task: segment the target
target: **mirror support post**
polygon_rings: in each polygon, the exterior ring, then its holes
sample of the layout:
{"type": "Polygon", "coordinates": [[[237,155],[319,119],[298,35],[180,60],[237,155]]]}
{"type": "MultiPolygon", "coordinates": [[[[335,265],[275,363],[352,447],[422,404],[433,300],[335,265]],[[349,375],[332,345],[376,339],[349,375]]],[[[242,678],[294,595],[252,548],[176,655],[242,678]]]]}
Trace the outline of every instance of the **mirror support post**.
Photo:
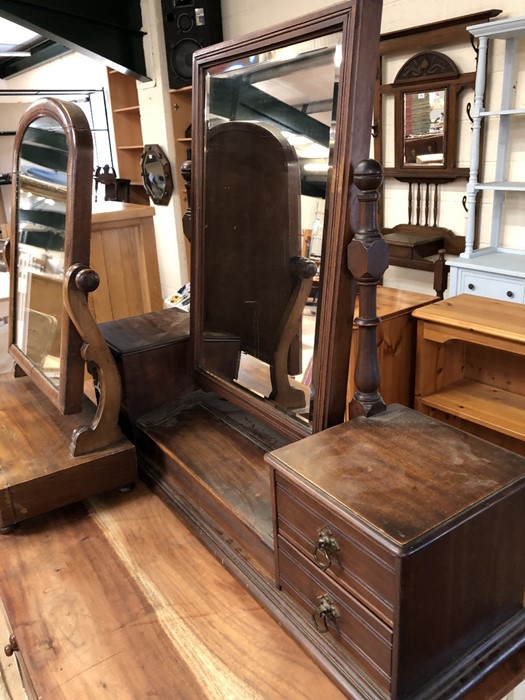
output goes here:
{"type": "Polygon", "coordinates": [[[347,249],[348,268],[358,284],[359,315],[354,322],[358,329],[358,352],[355,373],[355,385],[357,390],[349,405],[349,417],[372,416],[385,410],[386,406],[378,390],[380,383],[380,370],[377,351],[376,329],[380,322],[376,308],[377,287],[388,266],[388,247],[377,226],[377,208],[379,192],[383,179],[381,164],[372,159],[360,161],[354,172],[354,181],[358,189],[360,223],[359,228],[347,249]]]}

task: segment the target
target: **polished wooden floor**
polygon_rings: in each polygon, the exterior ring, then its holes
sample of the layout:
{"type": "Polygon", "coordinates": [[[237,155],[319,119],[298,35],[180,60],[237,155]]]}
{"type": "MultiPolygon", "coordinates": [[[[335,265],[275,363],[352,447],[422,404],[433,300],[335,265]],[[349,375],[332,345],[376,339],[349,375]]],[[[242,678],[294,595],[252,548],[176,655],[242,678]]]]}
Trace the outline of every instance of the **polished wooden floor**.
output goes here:
{"type": "Polygon", "coordinates": [[[45,700],[96,700],[107,697],[113,700],[174,699],[314,699],[337,700],[343,696],[291,638],[279,626],[155,495],[142,485],[130,494],[112,493],[24,523],[14,534],[0,538],[0,560],[4,564],[0,590],[12,626],[16,631],[20,652],[34,686],[35,697],[45,700]]]}

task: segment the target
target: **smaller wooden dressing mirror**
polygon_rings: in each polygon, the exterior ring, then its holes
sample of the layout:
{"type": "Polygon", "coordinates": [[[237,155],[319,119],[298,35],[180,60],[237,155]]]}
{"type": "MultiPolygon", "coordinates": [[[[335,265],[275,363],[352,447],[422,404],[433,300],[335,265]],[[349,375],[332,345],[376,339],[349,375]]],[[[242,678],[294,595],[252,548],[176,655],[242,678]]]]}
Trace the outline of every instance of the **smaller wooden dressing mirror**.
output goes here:
{"type": "Polygon", "coordinates": [[[135,449],[123,436],[117,424],[120,401],[120,382],[115,365],[88,307],[87,295],[98,287],[98,275],[89,266],[90,249],[93,152],[91,132],[85,115],[77,105],[50,98],[35,102],[24,114],[15,137],[11,234],[7,248],[10,277],[9,351],[15,362],[13,375],[0,374],[0,530],[8,530],[22,520],[105,490],[130,484],[136,477],[135,449]]]}
{"type": "Polygon", "coordinates": [[[62,413],[77,413],[80,409],[82,400],[84,363],[80,354],[81,338],[67,313],[63,313],[62,290],[66,272],[74,262],[88,267],[89,259],[92,154],[91,134],[81,110],[74,105],[54,100],[36,102],[24,115],[15,138],[15,158],[13,182],[13,234],[10,241],[11,303],[10,352],[20,369],[31,378],[62,413]]]}

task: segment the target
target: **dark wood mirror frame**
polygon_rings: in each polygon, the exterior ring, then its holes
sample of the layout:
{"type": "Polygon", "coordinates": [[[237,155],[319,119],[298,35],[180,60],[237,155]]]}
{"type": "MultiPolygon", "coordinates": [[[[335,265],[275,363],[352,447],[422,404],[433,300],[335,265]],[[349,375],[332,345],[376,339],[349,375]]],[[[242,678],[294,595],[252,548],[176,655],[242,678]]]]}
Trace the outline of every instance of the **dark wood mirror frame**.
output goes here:
{"type": "Polygon", "coordinates": [[[287,23],[236,41],[225,42],[194,53],[194,67],[192,191],[192,304],[191,325],[195,374],[199,383],[264,421],[283,435],[294,439],[305,435],[309,430],[269,404],[238,390],[234,385],[208,373],[201,367],[203,327],[203,248],[205,182],[204,173],[206,78],[208,71],[221,64],[336,32],[342,32],[343,60],[340,74],[332,168],[328,178],[327,193],[328,218],[325,222],[325,245],[321,275],[313,375],[315,398],[311,430],[315,432],[342,421],[346,407],[346,388],[355,294],[355,288],[346,266],[344,250],[359,227],[356,186],[352,183],[353,172],[358,163],[368,157],[377,43],[369,38],[379,36],[382,3],[376,0],[362,1],[340,3],[325,10],[307,15],[293,24],[287,23]],[[365,89],[359,92],[351,89],[358,77],[365,89]],[[353,42],[352,36],[369,37],[367,42],[353,42]]]}
{"type": "Polygon", "coordinates": [[[17,269],[18,249],[18,189],[16,185],[22,141],[27,130],[34,121],[43,117],[52,118],[63,130],[67,141],[68,151],[64,257],[64,276],[73,263],[87,268],[89,264],[91,220],[92,165],[92,137],[85,115],[77,105],[47,97],[32,104],[22,117],[15,139],[13,168],[12,229],[9,245],[10,289],[10,312],[9,351],[16,363],[15,373],[27,374],[38,387],[56,406],[62,414],[78,413],[82,407],[84,379],[84,361],[81,355],[82,340],[67,312],[62,314],[59,383],[58,388],[49,382],[15,343],[16,331],[15,327],[17,291],[17,269]]]}

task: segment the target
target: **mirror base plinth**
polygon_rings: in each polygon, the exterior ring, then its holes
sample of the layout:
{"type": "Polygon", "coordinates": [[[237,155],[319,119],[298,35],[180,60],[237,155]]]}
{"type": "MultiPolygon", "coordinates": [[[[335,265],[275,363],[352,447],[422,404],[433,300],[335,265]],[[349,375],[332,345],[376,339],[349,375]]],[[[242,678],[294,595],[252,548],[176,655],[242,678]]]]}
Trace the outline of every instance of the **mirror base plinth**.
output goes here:
{"type": "Polygon", "coordinates": [[[0,379],[0,411],[4,416],[0,432],[0,526],[2,531],[28,519],[105,491],[115,490],[134,482],[137,477],[135,448],[126,438],[109,447],[78,457],[72,456],[68,450],[71,433],[78,423],[91,421],[96,409],[92,403],[86,399],[81,414],[56,416],[53,405],[36,387],[28,376],[15,379],[4,374],[0,379]]]}

